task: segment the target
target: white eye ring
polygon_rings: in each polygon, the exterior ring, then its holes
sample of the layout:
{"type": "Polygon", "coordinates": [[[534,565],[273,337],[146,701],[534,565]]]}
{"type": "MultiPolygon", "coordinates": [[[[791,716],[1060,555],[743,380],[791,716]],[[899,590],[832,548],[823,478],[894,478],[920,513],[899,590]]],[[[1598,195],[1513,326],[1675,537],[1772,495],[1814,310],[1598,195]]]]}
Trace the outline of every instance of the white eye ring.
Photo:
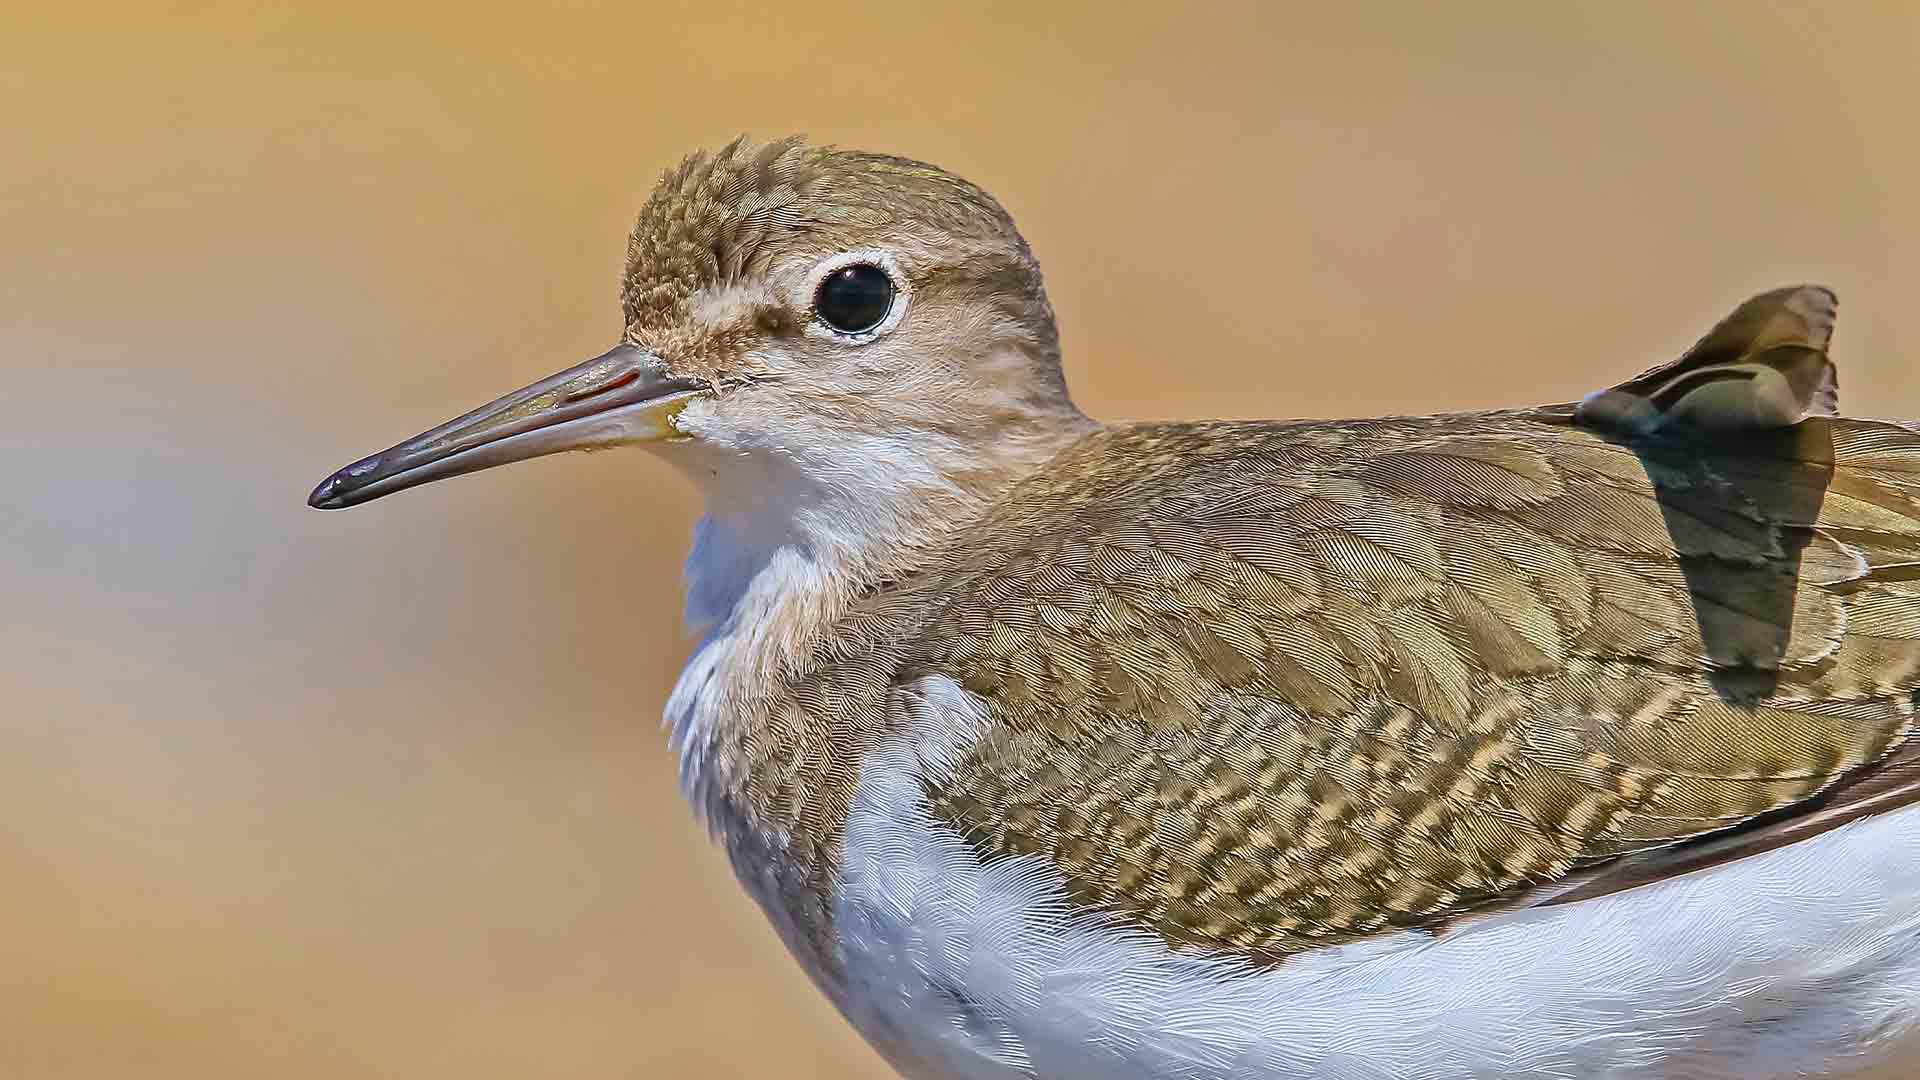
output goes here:
{"type": "Polygon", "coordinates": [[[878,249],[860,249],[836,254],[822,260],[810,272],[805,285],[806,307],[809,313],[804,330],[807,334],[847,344],[865,344],[891,331],[903,318],[910,303],[911,287],[892,252],[878,249]],[[848,266],[867,265],[879,268],[888,276],[893,288],[893,297],[889,309],[879,322],[864,330],[853,332],[839,330],[826,323],[813,309],[822,284],[828,276],[848,266]]]}

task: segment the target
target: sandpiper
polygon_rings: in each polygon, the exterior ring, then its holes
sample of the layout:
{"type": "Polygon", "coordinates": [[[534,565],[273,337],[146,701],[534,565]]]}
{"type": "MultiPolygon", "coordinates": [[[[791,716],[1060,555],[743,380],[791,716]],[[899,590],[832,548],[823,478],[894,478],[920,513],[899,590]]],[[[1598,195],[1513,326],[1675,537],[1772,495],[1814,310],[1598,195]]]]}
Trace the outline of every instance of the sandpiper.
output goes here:
{"type": "Polygon", "coordinates": [[[1920,427],[1837,416],[1826,289],[1791,287],[1751,299],[1678,359],[1567,406],[1370,420],[1101,424],[1073,405],[1038,264],[1005,210],[980,188],[928,164],[794,139],[698,153],[664,174],[628,243],[622,341],[606,353],[337,472],[311,494],[313,507],[342,508],[429,481],[557,451],[646,443],[693,476],[708,500],[687,565],[687,615],[702,635],[665,707],[684,789],[803,968],[888,1061],[909,1078],[1318,1078],[1336,1080],[1617,1077],[1724,1080],[1827,1075],[1882,1059],[1920,1024],[1920,748],[1911,736],[1920,676],[1920,427]]]}

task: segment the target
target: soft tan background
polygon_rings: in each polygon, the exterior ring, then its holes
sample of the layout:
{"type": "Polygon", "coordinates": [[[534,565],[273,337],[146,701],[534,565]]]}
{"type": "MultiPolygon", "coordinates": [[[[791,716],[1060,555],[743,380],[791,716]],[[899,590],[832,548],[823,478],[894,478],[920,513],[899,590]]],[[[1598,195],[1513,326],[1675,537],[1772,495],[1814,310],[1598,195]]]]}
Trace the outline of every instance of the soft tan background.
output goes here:
{"type": "Polygon", "coordinates": [[[658,171],[698,144],[792,131],[941,162],[1001,194],[1047,264],[1081,401],[1102,416],[1377,414],[1564,400],[1675,352],[1747,293],[1804,278],[1838,287],[1844,398],[1855,411],[1920,417],[1920,8],[1851,2],[1799,13],[1757,5],[1423,5],[1003,6],[941,11],[811,0],[764,11],[718,4],[423,5],[383,2],[14,5],[0,25],[0,993],[0,1077],[879,1077],[880,1066],[801,980],[680,804],[656,719],[680,654],[678,564],[695,508],[679,478],[639,453],[548,459],[328,516],[303,509],[306,490],[333,467],[606,346],[618,331],[614,290],[626,226],[658,171]]]}

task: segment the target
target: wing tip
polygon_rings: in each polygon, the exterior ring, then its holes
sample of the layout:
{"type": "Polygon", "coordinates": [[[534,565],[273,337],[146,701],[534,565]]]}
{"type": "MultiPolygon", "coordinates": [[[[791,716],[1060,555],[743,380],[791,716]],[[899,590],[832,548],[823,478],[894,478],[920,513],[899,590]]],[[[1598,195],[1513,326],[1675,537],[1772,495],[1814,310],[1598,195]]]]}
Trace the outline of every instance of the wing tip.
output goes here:
{"type": "Polygon", "coordinates": [[[1650,369],[1614,386],[1586,396],[1575,409],[1575,423],[1623,435],[1644,438],[1673,427],[1711,435],[1791,426],[1810,416],[1835,416],[1838,408],[1837,371],[1827,353],[1837,315],[1837,295],[1829,287],[1803,283],[1763,292],[1740,304],[1678,359],[1650,369]]]}

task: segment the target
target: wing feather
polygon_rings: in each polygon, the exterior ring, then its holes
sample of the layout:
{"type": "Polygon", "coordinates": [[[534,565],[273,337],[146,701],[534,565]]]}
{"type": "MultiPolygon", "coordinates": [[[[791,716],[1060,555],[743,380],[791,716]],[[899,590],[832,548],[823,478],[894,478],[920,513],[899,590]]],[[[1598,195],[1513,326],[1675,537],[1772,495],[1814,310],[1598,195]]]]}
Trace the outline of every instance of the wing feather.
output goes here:
{"type": "Polygon", "coordinates": [[[1342,423],[1156,425],[1107,429],[1009,495],[976,545],[917,587],[942,598],[916,639],[910,671],[945,673],[985,702],[991,733],[928,788],[934,809],[993,854],[1039,853],[1053,858],[1079,899],[1184,945],[1266,959],[1388,927],[1437,926],[1467,911],[1567,883],[1598,865],[1782,814],[1884,760],[1910,736],[1920,659],[1920,434],[1899,425],[1813,417],[1792,428],[1698,438],[1625,438],[1535,412],[1342,423]]]}

